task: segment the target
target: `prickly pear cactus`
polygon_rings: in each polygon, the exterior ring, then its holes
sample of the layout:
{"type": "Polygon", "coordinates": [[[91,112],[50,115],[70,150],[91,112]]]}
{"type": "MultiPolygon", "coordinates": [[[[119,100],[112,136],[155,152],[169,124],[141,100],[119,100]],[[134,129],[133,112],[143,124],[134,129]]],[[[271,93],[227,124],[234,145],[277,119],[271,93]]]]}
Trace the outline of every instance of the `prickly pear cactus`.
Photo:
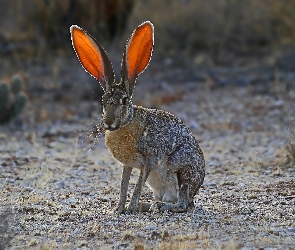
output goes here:
{"type": "Polygon", "coordinates": [[[25,106],[27,99],[26,95],[21,91],[23,82],[21,78],[17,75],[16,75],[12,77],[10,82],[1,81],[0,84],[0,123],[4,123],[8,122],[19,114],[25,106]]]}

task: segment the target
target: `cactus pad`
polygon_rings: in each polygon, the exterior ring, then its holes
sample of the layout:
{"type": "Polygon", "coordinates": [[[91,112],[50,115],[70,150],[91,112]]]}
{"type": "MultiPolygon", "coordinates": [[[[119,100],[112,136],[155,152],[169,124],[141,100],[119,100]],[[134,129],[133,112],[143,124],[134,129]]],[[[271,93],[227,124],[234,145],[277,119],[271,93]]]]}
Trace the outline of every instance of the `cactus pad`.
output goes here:
{"type": "Polygon", "coordinates": [[[17,75],[16,75],[11,78],[11,82],[1,82],[0,85],[0,123],[4,123],[8,122],[13,118],[17,116],[23,109],[26,103],[27,99],[26,95],[21,91],[22,87],[22,79],[17,75]]]}

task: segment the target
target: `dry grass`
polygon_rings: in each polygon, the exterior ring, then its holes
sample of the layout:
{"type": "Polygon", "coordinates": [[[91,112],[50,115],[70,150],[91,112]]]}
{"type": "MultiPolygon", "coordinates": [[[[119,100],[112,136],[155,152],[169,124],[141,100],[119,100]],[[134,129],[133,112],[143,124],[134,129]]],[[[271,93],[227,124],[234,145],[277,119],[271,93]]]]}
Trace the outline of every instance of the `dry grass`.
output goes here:
{"type": "Polygon", "coordinates": [[[101,41],[110,41],[117,35],[123,32],[133,6],[133,0],[112,0],[104,1],[84,0],[76,1],[68,0],[62,1],[54,0],[50,1],[44,0],[23,1],[19,0],[12,2],[1,0],[0,3],[1,14],[0,21],[3,25],[0,34],[0,47],[0,52],[7,54],[12,54],[15,56],[22,54],[30,58],[39,57],[53,50],[55,55],[60,55],[71,49],[70,36],[69,28],[72,24],[76,24],[82,27],[88,31],[101,41]],[[9,46],[5,46],[7,42],[9,46]]]}

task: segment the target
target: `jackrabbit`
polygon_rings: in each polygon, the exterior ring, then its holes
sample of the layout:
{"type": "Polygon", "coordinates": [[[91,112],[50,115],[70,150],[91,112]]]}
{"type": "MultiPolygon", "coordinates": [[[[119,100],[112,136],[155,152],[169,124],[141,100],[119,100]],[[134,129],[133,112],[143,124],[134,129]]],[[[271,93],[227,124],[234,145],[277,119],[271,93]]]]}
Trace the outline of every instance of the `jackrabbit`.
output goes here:
{"type": "Polygon", "coordinates": [[[87,72],[99,81],[105,93],[102,98],[104,126],[106,130],[105,137],[105,143],[114,158],[123,165],[120,198],[119,203],[114,212],[120,214],[127,210],[131,212],[144,211],[162,211],[167,210],[177,212],[187,211],[189,205],[193,204],[193,199],[203,182],[205,175],[205,164],[203,154],[195,138],[183,122],[170,113],[160,110],[138,107],[132,104],[131,100],[137,77],[146,69],[151,57],[153,46],[153,26],[151,22],[147,21],[138,26],[132,33],[125,46],[121,68],[121,79],[119,83],[115,83],[113,68],[110,59],[101,45],[85,31],[76,25],[71,26],[71,38],[74,49],[82,65],[87,72]],[[132,168],[139,168],[140,174],[130,204],[125,208],[128,186],[132,168]],[[143,185],[146,181],[153,192],[155,201],[154,205],[139,202],[143,185]]]}

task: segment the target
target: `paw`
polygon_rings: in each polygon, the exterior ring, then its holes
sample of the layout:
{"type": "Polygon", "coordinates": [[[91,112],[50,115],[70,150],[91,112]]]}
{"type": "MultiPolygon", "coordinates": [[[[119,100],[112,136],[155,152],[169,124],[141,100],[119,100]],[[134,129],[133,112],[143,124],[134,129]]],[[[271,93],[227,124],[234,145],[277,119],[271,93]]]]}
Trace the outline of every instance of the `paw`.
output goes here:
{"type": "Polygon", "coordinates": [[[154,202],[149,211],[153,213],[157,212],[161,212],[168,211],[180,213],[181,212],[186,212],[187,210],[187,206],[185,204],[175,203],[177,204],[170,203],[158,202],[154,202]]]}
{"type": "Polygon", "coordinates": [[[154,202],[149,209],[149,212],[156,213],[161,212],[166,210],[162,208],[165,208],[166,203],[157,201],[158,202],[154,202]]]}
{"type": "Polygon", "coordinates": [[[131,203],[126,211],[127,214],[133,214],[138,212],[139,210],[138,206],[132,206],[131,203]]]}
{"type": "Polygon", "coordinates": [[[112,214],[116,216],[120,216],[118,215],[125,213],[126,210],[124,206],[121,206],[119,205],[113,209],[112,214]]]}

